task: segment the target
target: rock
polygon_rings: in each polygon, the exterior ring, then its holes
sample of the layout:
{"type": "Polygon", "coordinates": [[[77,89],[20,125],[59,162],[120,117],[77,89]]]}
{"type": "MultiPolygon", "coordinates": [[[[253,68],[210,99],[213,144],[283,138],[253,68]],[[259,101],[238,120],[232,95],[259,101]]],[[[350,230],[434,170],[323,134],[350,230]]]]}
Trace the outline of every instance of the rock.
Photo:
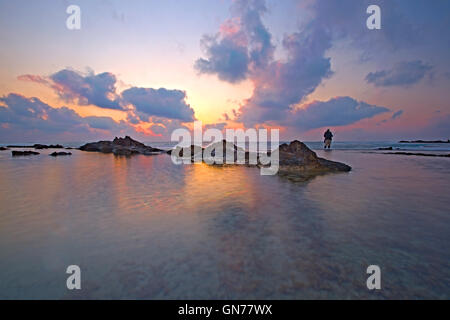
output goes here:
{"type": "Polygon", "coordinates": [[[376,150],[393,150],[393,147],[381,147],[376,150]]]}
{"type": "Polygon", "coordinates": [[[10,148],[4,147],[0,147],[0,151],[10,150],[8,149],[10,148]]]}
{"type": "Polygon", "coordinates": [[[198,154],[203,155],[203,152],[204,148],[200,146],[192,145],[190,147],[183,148],[179,146],[171,150],[168,150],[167,153],[171,155],[173,154],[174,155],[181,158],[187,158],[191,157],[192,158],[196,155],[198,154]],[[189,150],[185,150],[188,149],[189,148],[189,150]]]}
{"type": "Polygon", "coordinates": [[[400,143],[450,143],[450,139],[446,140],[448,141],[442,140],[414,140],[410,141],[404,140],[398,142],[400,143]]]}
{"type": "Polygon", "coordinates": [[[120,155],[129,156],[135,154],[141,154],[150,155],[163,153],[164,151],[159,149],[144,145],[144,144],[135,140],[128,136],[122,138],[116,138],[112,141],[100,141],[86,144],[80,147],[79,150],[93,152],[112,153],[116,155],[120,155]]]}
{"type": "Polygon", "coordinates": [[[72,153],[68,152],[54,152],[48,155],[55,157],[59,156],[63,156],[72,155],[72,153]]]}
{"type": "Polygon", "coordinates": [[[41,154],[39,152],[29,151],[12,151],[12,156],[24,156],[33,155],[37,155],[41,154]]]}
{"type": "Polygon", "coordinates": [[[403,152],[392,152],[388,153],[382,153],[385,154],[402,155],[414,156],[418,156],[435,157],[450,157],[450,154],[440,154],[422,153],[421,153],[403,152]]]}
{"type": "Polygon", "coordinates": [[[328,173],[339,172],[349,172],[352,168],[345,164],[318,157],[315,152],[310,149],[303,143],[297,140],[287,144],[280,145],[279,150],[279,167],[278,174],[296,180],[307,180],[315,176],[328,173]]]}
{"type": "MultiPolygon", "coordinates": [[[[310,149],[303,143],[297,140],[287,144],[283,144],[279,146],[279,167],[278,174],[290,178],[295,178],[295,180],[306,180],[317,175],[334,172],[347,172],[351,170],[351,167],[343,163],[331,161],[318,157],[315,152],[310,149]]],[[[202,160],[207,162],[208,155],[215,156],[215,151],[222,147],[223,155],[223,163],[213,165],[233,165],[237,163],[226,164],[226,155],[231,152],[235,162],[239,155],[244,158],[244,165],[262,167],[259,155],[254,155],[258,162],[254,164],[249,161],[251,154],[231,143],[224,140],[203,148],[197,146],[191,145],[190,150],[190,154],[184,155],[182,148],[178,147],[168,152],[170,154],[174,154],[185,159],[190,157],[192,162],[195,160],[194,155],[198,155],[202,160]]]]}
{"type": "Polygon", "coordinates": [[[13,145],[9,145],[6,147],[11,148],[30,148],[41,149],[58,148],[64,148],[63,146],[58,144],[56,145],[49,145],[39,144],[35,144],[31,146],[13,145]]]}
{"type": "Polygon", "coordinates": [[[58,148],[64,148],[63,146],[58,144],[56,145],[47,145],[39,144],[35,144],[33,147],[36,149],[41,149],[58,148]]]}

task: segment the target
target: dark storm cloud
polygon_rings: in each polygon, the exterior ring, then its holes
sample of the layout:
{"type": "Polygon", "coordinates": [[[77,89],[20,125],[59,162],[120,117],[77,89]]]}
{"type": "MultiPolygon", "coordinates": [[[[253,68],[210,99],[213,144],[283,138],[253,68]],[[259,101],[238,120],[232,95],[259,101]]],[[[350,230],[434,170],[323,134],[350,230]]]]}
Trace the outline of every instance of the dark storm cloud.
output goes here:
{"type": "Polygon", "coordinates": [[[119,98],[116,93],[116,78],[114,74],[106,72],[95,75],[93,72],[86,75],[81,74],[72,70],[64,69],[50,76],[50,79],[60,88],[57,92],[62,99],[69,102],[76,101],[81,105],[94,105],[102,108],[117,109],[122,109],[119,98]]]}
{"type": "Polygon", "coordinates": [[[396,112],[392,115],[391,119],[395,119],[399,117],[403,114],[403,110],[400,110],[396,112]]]}
{"type": "Polygon", "coordinates": [[[424,63],[420,60],[415,61],[403,62],[397,64],[391,69],[387,69],[369,73],[365,78],[367,82],[372,84],[378,87],[383,87],[400,86],[407,87],[417,83],[421,81],[426,75],[430,75],[433,68],[432,66],[424,63]]]}
{"type": "Polygon", "coordinates": [[[18,94],[12,93],[0,98],[0,123],[2,127],[12,131],[17,130],[24,132],[33,132],[37,134],[58,134],[66,132],[73,134],[85,133],[93,129],[98,129],[114,131],[118,131],[126,129],[133,130],[122,121],[118,123],[111,118],[107,117],[97,117],[93,116],[84,118],[79,116],[75,111],[66,107],[54,108],[43,102],[37,98],[28,98],[18,94]]]}
{"type": "Polygon", "coordinates": [[[155,116],[186,121],[194,121],[194,111],[186,101],[186,92],[179,90],[170,90],[162,88],[158,89],[132,87],[122,92],[122,98],[125,102],[133,105],[136,109],[137,113],[144,114],[144,117],[155,116]]]}
{"type": "Polygon", "coordinates": [[[98,74],[91,72],[86,75],[68,69],[64,69],[52,75],[48,78],[35,75],[23,75],[18,77],[19,80],[30,81],[46,85],[54,90],[62,100],[69,102],[73,102],[81,105],[94,105],[101,108],[114,109],[127,111],[128,115],[127,118],[131,123],[136,124],[140,121],[147,121],[149,116],[155,116],[186,121],[193,121],[195,118],[194,111],[186,101],[186,93],[181,90],[171,90],[163,88],[157,89],[132,87],[119,94],[116,89],[116,77],[113,73],[106,72],[98,74]]]}
{"type": "Polygon", "coordinates": [[[286,118],[287,120],[283,123],[288,126],[296,127],[302,131],[329,126],[342,126],[352,124],[361,120],[366,119],[385,112],[389,112],[389,109],[381,106],[371,105],[361,101],[358,101],[350,97],[337,97],[324,102],[320,101],[313,102],[301,108],[291,112],[286,118]]]}

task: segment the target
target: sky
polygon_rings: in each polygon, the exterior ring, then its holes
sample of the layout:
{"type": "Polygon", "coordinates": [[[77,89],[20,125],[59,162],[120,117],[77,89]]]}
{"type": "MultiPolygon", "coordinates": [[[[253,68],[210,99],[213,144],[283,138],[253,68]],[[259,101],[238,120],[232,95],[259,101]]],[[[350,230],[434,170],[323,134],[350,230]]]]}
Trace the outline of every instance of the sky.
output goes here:
{"type": "Polygon", "coordinates": [[[22,1],[0,0],[0,143],[57,141],[61,142],[106,139],[127,135],[143,141],[169,141],[171,133],[179,128],[193,129],[193,121],[200,120],[206,128],[279,128],[282,140],[298,139],[308,141],[322,140],[323,130],[330,128],[340,141],[380,141],[406,139],[450,139],[450,67],[450,1],[446,0],[232,0],[214,0],[158,1],[150,0],[22,1]],[[368,5],[378,5],[381,13],[381,29],[370,30],[366,25],[368,5]],[[71,4],[80,7],[80,30],[69,30],[65,21],[72,15],[65,12],[71,4]]]}

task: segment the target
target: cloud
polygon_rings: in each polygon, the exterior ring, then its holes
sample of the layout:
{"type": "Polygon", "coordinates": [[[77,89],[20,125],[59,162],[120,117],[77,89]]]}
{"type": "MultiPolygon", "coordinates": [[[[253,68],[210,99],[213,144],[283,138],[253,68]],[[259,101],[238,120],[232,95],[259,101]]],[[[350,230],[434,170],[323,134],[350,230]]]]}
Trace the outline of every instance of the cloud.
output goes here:
{"type": "Polygon", "coordinates": [[[450,42],[437,35],[450,27],[450,2],[446,0],[437,0],[433,1],[423,0],[398,0],[394,1],[388,0],[341,0],[337,1],[321,0],[311,1],[305,0],[306,6],[314,23],[332,31],[334,41],[347,39],[353,47],[359,49],[365,59],[378,58],[382,53],[422,48],[428,53],[430,47],[436,48],[436,55],[448,51],[450,42]],[[367,14],[365,9],[370,5],[378,5],[381,9],[381,29],[374,31],[367,30],[366,25],[367,14]]]}
{"type": "Polygon", "coordinates": [[[414,60],[416,61],[402,62],[397,64],[391,69],[383,70],[375,72],[371,72],[366,76],[365,80],[369,83],[373,84],[378,87],[386,87],[397,86],[408,87],[421,81],[426,75],[430,75],[433,68],[432,66],[424,63],[420,60],[414,60]]]}
{"type": "Polygon", "coordinates": [[[263,24],[261,16],[267,11],[264,0],[238,0],[233,3],[231,10],[234,17],[226,21],[221,27],[218,33],[214,35],[204,35],[201,40],[201,45],[206,54],[206,58],[201,58],[196,61],[194,65],[195,69],[200,73],[209,74],[216,74],[221,80],[233,83],[239,82],[245,79],[258,69],[267,66],[273,57],[275,47],[271,44],[271,35],[263,24]]]}
{"type": "Polygon", "coordinates": [[[83,105],[95,105],[102,108],[117,109],[122,109],[118,95],[116,93],[116,78],[114,74],[107,72],[96,74],[90,72],[86,75],[68,69],[64,69],[53,74],[50,77],[58,89],[57,92],[61,99],[68,102],[77,101],[78,104],[83,105]]]}
{"type": "Polygon", "coordinates": [[[273,120],[281,120],[292,106],[299,103],[308,95],[313,92],[322,81],[332,75],[330,59],[324,56],[325,52],[331,45],[328,32],[312,25],[300,32],[285,36],[283,43],[283,47],[287,51],[288,57],[286,61],[273,61],[268,67],[261,70],[252,78],[255,88],[252,96],[240,107],[239,114],[236,120],[244,122],[247,125],[253,125],[263,122],[273,120]]]}
{"type": "Polygon", "coordinates": [[[390,111],[388,108],[374,105],[371,105],[361,101],[358,101],[350,97],[336,97],[324,102],[325,101],[315,101],[291,112],[286,116],[286,120],[282,124],[293,127],[296,127],[302,131],[306,131],[327,126],[342,126],[352,124],[363,119],[367,119],[379,114],[390,111]]]}
{"type": "Polygon", "coordinates": [[[181,90],[171,90],[163,88],[158,89],[146,88],[132,87],[120,93],[117,92],[116,85],[117,79],[115,75],[109,72],[95,74],[92,70],[85,75],[80,72],[64,69],[53,74],[49,77],[43,77],[36,75],[22,75],[17,78],[23,81],[30,81],[45,85],[53,89],[61,99],[67,102],[73,102],[79,105],[94,105],[101,108],[114,109],[126,111],[129,122],[133,124],[137,124],[141,121],[147,121],[149,116],[155,116],[186,121],[191,121],[195,120],[194,111],[186,101],[186,92],[181,90]]]}
{"type": "Polygon", "coordinates": [[[186,92],[179,90],[170,90],[162,88],[157,89],[133,87],[122,92],[122,98],[125,102],[133,105],[137,112],[141,116],[141,120],[146,121],[149,116],[156,116],[187,121],[192,121],[195,119],[194,115],[194,111],[186,101],[186,92]]]}
{"type": "Polygon", "coordinates": [[[68,134],[74,137],[87,136],[95,134],[97,129],[119,132],[135,132],[133,128],[129,126],[123,121],[117,122],[108,117],[97,117],[93,116],[84,118],[80,116],[74,111],[66,107],[54,108],[35,97],[29,98],[13,93],[11,93],[6,96],[0,97],[0,125],[0,131],[3,139],[10,139],[16,136],[23,137],[27,137],[34,140],[38,136],[43,136],[47,138],[53,138],[68,134]]]}
{"type": "Polygon", "coordinates": [[[399,117],[403,114],[403,110],[400,110],[396,112],[392,115],[391,119],[395,119],[399,117]]]}

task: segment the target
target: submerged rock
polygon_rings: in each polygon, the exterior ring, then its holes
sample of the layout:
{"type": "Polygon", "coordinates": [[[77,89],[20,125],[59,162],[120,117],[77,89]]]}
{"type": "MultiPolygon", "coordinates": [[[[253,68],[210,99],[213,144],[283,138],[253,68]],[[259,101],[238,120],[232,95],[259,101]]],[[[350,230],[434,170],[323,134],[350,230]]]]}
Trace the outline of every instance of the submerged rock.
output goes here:
{"type": "Polygon", "coordinates": [[[70,152],[54,152],[48,155],[55,157],[59,156],[63,156],[72,155],[72,153],[70,152]]]}
{"type": "Polygon", "coordinates": [[[413,141],[403,140],[399,141],[399,143],[450,143],[450,139],[446,140],[448,141],[442,140],[411,140],[413,141]]]}
{"type": "Polygon", "coordinates": [[[150,155],[163,153],[164,151],[159,149],[144,145],[144,144],[135,140],[128,136],[122,138],[116,138],[112,141],[100,141],[86,144],[80,147],[79,150],[93,152],[112,153],[116,155],[122,155],[129,156],[135,154],[141,154],[150,155]]]}
{"type": "Polygon", "coordinates": [[[37,155],[41,154],[39,152],[31,151],[12,151],[12,156],[26,156],[33,155],[37,155]]]}
{"type": "Polygon", "coordinates": [[[35,144],[31,146],[15,145],[8,145],[8,148],[30,148],[41,149],[58,148],[64,148],[63,146],[58,144],[54,145],[53,145],[35,144]]]}
{"type": "Polygon", "coordinates": [[[401,155],[416,156],[434,157],[450,157],[450,154],[439,154],[423,153],[405,152],[389,152],[387,153],[382,153],[385,154],[401,155]]]}
{"type": "Polygon", "coordinates": [[[381,147],[376,150],[393,150],[393,147],[381,147]]]}

